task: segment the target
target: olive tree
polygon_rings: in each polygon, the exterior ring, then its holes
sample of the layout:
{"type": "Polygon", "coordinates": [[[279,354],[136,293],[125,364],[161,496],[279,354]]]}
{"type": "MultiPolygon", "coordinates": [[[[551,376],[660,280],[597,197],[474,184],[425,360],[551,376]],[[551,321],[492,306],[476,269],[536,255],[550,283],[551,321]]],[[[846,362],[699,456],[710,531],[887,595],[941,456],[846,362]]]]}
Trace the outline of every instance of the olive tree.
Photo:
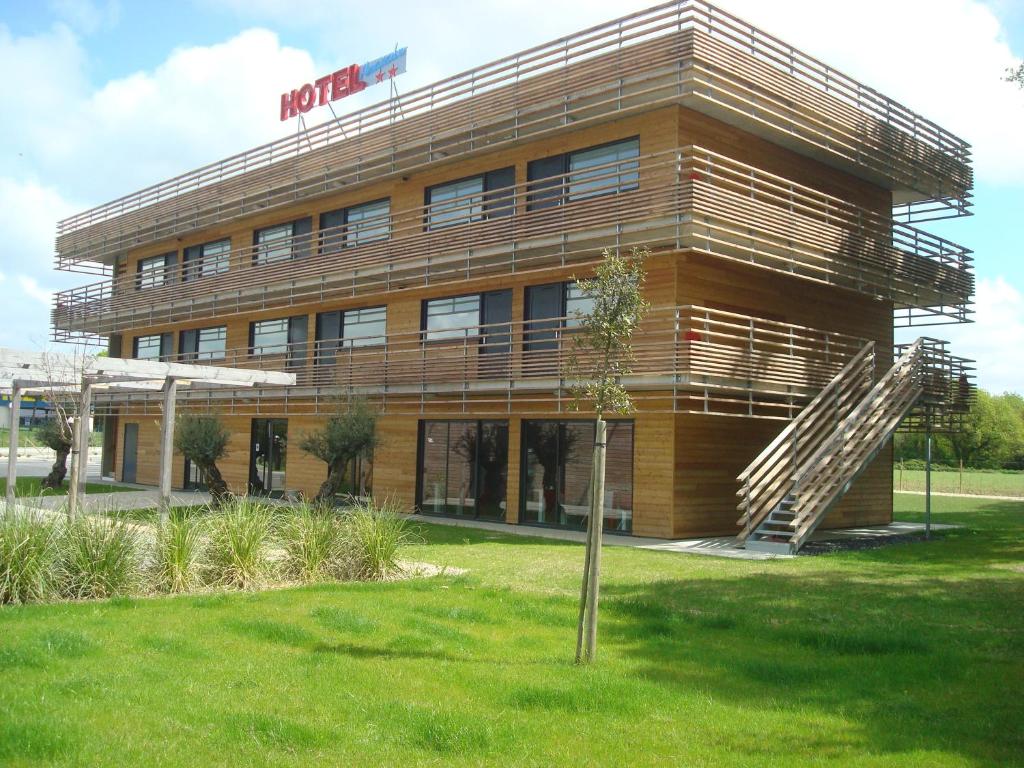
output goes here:
{"type": "Polygon", "coordinates": [[[35,429],[35,437],[39,442],[55,452],[55,459],[50,472],[41,482],[42,488],[55,489],[61,488],[68,471],[67,462],[72,447],[71,432],[71,427],[59,413],[52,418],[45,420],[35,429]]]}
{"type": "Polygon", "coordinates": [[[320,429],[302,436],[299,442],[300,449],[326,463],[328,467],[328,476],[319,489],[314,500],[318,502],[324,502],[334,498],[341,489],[344,478],[345,469],[349,462],[360,457],[369,458],[377,442],[376,426],[378,415],[364,400],[353,400],[349,406],[328,419],[320,429]]]}
{"type": "Polygon", "coordinates": [[[642,292],[646,274],[643,264],[650,252],[646,249],[634,248],[629,258],[606,249],[592,279],[576,280],[580,292],[591,300],[593,306],[587,314],[576,313],[580,328],[573,335],[573,346],[562,373],[570,383],[573,410],[592,408],[595,415],[595,434],[591,486],[591,507],[588,515],[585,560],[580,596],[576,656],[576,663],[592,662],[596,659],[597,622],[604,499],[606,436],[605,415],[609,413],[628,414],[633,408],[631,397],[621,382],[631,371],[633,361],[632,336],[650,307],[642,292]]]}
{"type": "Polygon", "coordinates": [[[174,448],[199,469],[204,483],[211,494],[214,505],[219,506],[231,497],[230,491],[216,463],[227,454],[227,449],[230,433],[216,416],[204,415],[183,415],[178,417],[175,424],[174,441],[174,448]]]}

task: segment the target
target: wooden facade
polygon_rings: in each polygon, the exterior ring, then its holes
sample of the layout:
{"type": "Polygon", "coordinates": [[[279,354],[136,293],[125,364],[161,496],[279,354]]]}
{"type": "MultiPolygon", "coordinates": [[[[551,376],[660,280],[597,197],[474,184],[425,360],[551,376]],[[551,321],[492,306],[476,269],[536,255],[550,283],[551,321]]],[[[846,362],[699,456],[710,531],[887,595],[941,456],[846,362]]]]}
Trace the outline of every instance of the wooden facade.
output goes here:
{"type": "MultiPolygon", "coordinates": [[[[633,535],[672,537],[736,532],[736,476],[854,355],[872,342],[879,376],[891,365],[895,324],[965,320],[973,290],[970,251],[893,218],[894,209],[965,212],[970,196],[969,148],[935,125],[702,2],[669,3],[570,38],[561,62],[547,45],[486,67],[493,87],[469,88],[462,75],[432,87],[430,105],[420,91],[406,96],[407,118],[394,102],[366,109],[357,130],[336,134],[355,117],[312,130],[308,150],[289,157],[271,145],[254,151],[252,170],[239,170],[235,159],[68,219],[58,230],[58,266],[108,274],[106,280],[56,295],[53,313],[55,339],[101,338],[115,355],[131,356],[139,338],[167,335],[167,359],[196,359],[181,347],[182,331],[224,326],[226,340],[214,364],[280,368],[297,373],[298,386],[285,390],[190,392],[181,397],[181,409],[221,415],[233,438],[221,470],[232,489],[250,486],[253,419],[287,419],[286,491],[316,492],[327,467],[298,449],[298,439],[356,394],[380,408],[380,442],[372,462],[372,492],[416,506],[424,421],[507,423],[502,519],[516,524],[533,500],[524,499],[527,423],[586,421],[586,413],[571,413],[560,369],[571,335],[572,316],[545,316],[551,339],[540,353],[530,347],[537,320],[526,315],[530,289],[587,276],[604,248],[650,247],[646,293],[653,309],[637,339],[636,373],[627,383],[635,397],[628,501],[633,535]],[[505,290],[511,307],[497,329],[484,323],[438,341],[425,334],[425,301],[505,290]],[[314,333],[320,313],[386,306],[386,330],[372,343],[333,347],[328,362],[314,333]],[[501,188],[454,201],[454,226],[430,226],[432,187],[511,168],[501,188]],[[387,199],[387,236],[351,246],[351,227],[320,228],[322,214],[387,199]],[[535,162],[635,141],[635,154],[581,171],[570,167],[539,185],[535,162]],[[287,317],[308,331],[273,354],[255,354],[251,324],[287,317]],[[290,257],[263,264],[253,233],[263,228],[309,218],[311,230],[283,240],[290,257]],[[186,249],[227,239],[222,270],[195,280],[183,273],[186,249]],[[142,281],[140,267],[165,254],[175,254],[142,281]],[[501,216],[486,214],[495,199],[503,206],[501,216]]],[[[137,482],[156,483],[159,403],[143,393],[104,398],[116,476],[121,480],[125,425],[138,424],[137,482]]],[[[886,448],[830,513],[826,527],[886,522],[892,517],[891,449],[886,448]]],[[[184,461],[176,456],[175,477],[185,482],[184,461]]]]}

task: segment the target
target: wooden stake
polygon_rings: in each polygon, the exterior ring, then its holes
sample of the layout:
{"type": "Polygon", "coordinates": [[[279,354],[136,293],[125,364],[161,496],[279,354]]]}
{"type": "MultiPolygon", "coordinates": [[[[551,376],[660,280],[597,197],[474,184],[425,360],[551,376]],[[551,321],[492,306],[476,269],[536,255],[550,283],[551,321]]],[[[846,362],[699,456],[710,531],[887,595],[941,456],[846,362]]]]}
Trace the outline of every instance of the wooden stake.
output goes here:
{"type": "Polygon", "coordinates": [[[11,394],[10,410],[9,453],[7,471],[6,506],[8,514],[13,513],[15,504],[16,492],[16,470],[18,443],[19,439],[20,419],[21,389],[18,384],[14,383],[11,394]]]}
{"type": "Polygon", "coordinates": [[[603,526],[606,444],[606,422],[600,418],[596,421],[594,460],[594,478],[589,525],[592,532],[590,539],[591,553],[585,621],[585,643],[584,656],[587,663],[596,661],[600,566],[603,526]]]}
{"type": "Polygon", "coordinates": [[[160,493],[158,502],[159,516],[161,524],[167,523],[169,517],[171,481],[173,458],[173,442],[177,384],[177,379],[169,378],[164,384],[163,416],[161,427],[160,467],[160,480],[159,485],[160,493]]]}

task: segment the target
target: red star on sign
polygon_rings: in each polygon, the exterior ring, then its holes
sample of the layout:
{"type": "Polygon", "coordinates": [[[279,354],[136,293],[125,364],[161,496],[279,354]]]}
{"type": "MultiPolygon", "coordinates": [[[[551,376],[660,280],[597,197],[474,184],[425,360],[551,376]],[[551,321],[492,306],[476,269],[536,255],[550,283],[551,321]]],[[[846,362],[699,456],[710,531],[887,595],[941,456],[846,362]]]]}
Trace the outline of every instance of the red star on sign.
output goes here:
{"type": "Polygon", "coordinates": [[[384,77],[384,72],[381,70],[376,73],[375,77],[377,82],[379,83],[383,81],[384,77]]]}
{"type": "Polygon", "coordinates": [[[395,77],[397,73],[397,69],[396,65],[392,64],[388,71],[390,78],[394,78],[395,77]]]}

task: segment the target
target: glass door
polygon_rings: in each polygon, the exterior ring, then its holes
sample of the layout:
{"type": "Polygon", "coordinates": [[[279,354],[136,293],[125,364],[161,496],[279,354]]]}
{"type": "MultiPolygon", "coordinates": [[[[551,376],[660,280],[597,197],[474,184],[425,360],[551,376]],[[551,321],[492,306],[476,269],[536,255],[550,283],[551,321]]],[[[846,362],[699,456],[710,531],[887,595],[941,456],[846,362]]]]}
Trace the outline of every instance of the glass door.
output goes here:
{"type": "Polygon", "coordinates": [[[283,495],[286,488],[287,428],[287,419],[252,419],[250,457],[250,472],[249,493],[257,495],[283,495]]]}

